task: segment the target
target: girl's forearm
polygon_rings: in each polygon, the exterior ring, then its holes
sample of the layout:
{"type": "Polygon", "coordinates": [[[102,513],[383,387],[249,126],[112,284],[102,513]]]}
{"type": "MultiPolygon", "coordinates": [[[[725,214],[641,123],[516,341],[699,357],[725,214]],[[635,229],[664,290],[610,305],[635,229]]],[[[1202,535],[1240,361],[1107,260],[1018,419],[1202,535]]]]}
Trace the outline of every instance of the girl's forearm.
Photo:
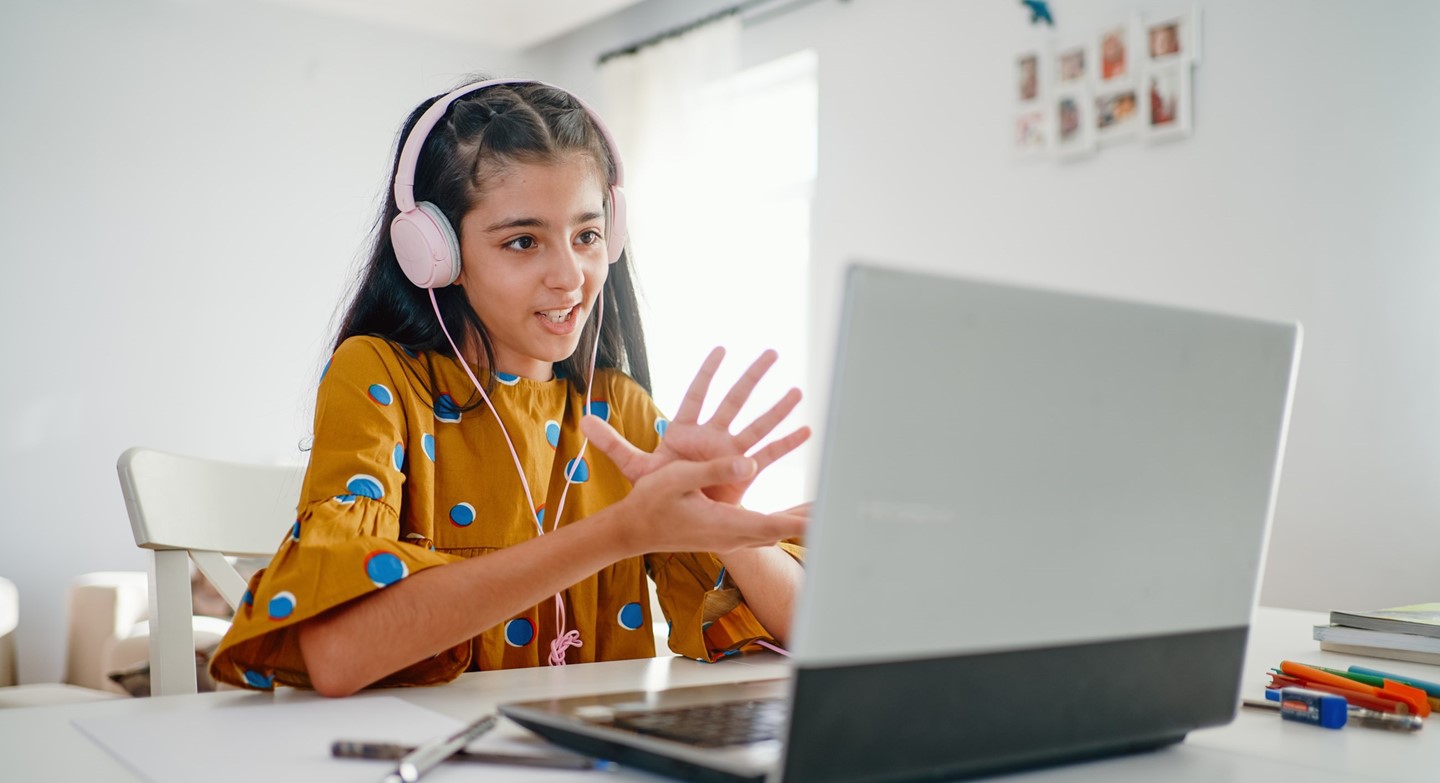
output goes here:
{"type": "Polygon", "coordinates": [[[804,568],[778,545],[742,549],[719,556],[731,577],[739,587],[750,610],[781,645],[787,644],[791,628],[795,599],[804,577],[804,568]]]}
{"type": "Polygon", "coordinates": [[[336,608],[303,623],[298,629],[301,652],[314,690],[328,696],[345,696],[413,663],[464,642],[590,576],[606,566],[633,554],[607,510],[534,540],[471,559],[426,569],[381,590],[336,608]]]}

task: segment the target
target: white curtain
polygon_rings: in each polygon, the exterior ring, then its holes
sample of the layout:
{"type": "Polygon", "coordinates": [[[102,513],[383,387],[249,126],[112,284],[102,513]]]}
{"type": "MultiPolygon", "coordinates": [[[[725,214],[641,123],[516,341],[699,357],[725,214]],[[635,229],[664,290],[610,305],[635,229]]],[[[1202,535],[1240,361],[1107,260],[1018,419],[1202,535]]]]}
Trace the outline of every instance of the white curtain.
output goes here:
{"type": "MultiPolygon", "coordinates": [[[[695,371],[711,346],[724,345],[729,353],[710,395],[712,408],[737,376],[766,347],[780,351],[780,359],[739,419],[746,423],[792,386],[804,387],[806,375],[809,205],[814,176],[815,112],[813,53],[741,72],[739,67],[741,21],[731,16],[607,62],[602,67],[605,114],[625,158],[632,249],[639,285],[657,403],[672,415],[695,371]]],[[[750,492],[745,505],[765,512],[809,499],[807,477],[811,446],[771,467],[750,492]]],[[[777,434],[810,421],[805,403],[777,434]]]]}

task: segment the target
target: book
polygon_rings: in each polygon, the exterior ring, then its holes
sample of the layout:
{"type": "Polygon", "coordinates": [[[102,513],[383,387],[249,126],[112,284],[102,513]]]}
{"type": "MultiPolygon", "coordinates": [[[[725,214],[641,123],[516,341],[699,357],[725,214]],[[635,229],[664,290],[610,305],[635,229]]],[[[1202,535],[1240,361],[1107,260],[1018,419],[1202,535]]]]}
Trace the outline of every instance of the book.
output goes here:
{"type": "Polygon", "coordinates": [[[1355,612],[1331,611],[1330,622],[1335,625],[1368,630],[1420,635],[1440,639],[1440,603],[1426,603],[1371,611],[1355,612]]]}
{"type": "Polygon", "coordinates": [[[1337,644],[1322,641],[1319,648],[1323,651],[1352,655],[1370,657],[1440,666],[1440,653],[1419,652],[1370,647],[1358,645],[1337,644]]]}
{"type": "Polygon", "coordinates": [[[1369,630],[1338,625],[1316,625],[1313,634],[1315,640],[1326,643],[1382,649],[1434,654],[1440,657],[1440,638],[1411,634],[1369,630]]]}

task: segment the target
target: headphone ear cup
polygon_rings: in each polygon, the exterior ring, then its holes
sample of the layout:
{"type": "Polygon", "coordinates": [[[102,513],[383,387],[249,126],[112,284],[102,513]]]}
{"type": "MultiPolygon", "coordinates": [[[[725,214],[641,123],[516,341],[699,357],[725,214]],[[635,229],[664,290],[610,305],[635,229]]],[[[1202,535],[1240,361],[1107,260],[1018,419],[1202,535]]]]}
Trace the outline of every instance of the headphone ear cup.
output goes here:
{"type": "Polygon", "coordinates": [[[628,239],[627,210],[624,192],[622,187],[617,185],[611,187],[611,205],[610,226],[607,238],[607,248],[609,252],[609,263],[614,263],[618,261],[628,239]]]}
{"type": "Polygon", "coordinates": [[[409,280],[418,287],[429,289],[448,286],[458,278],[460,267],[460,255],[458,237],[441,210],[431,202],[418,202],[414,210],[397,215],[391,223],[391,241],[401,268],[409,280]]]}

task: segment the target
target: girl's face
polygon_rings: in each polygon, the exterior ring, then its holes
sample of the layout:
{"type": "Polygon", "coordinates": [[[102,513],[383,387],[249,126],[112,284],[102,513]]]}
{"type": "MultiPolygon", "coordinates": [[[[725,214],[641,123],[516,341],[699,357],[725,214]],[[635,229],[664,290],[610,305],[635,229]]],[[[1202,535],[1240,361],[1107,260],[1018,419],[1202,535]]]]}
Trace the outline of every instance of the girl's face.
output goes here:
{"type": "Polygon", "coordinates": [[[462,220],[460,236],[462,268],[458,282],[490,336],[495,356],[495,370],[545,382],[553,377],[552,365],[576,352],[583,326],[590,316],[608,273],[602,179],[594,162],[586,155],[573,155],[558,163],[515,164],[492,178],[486,195],[462,220]]]}

